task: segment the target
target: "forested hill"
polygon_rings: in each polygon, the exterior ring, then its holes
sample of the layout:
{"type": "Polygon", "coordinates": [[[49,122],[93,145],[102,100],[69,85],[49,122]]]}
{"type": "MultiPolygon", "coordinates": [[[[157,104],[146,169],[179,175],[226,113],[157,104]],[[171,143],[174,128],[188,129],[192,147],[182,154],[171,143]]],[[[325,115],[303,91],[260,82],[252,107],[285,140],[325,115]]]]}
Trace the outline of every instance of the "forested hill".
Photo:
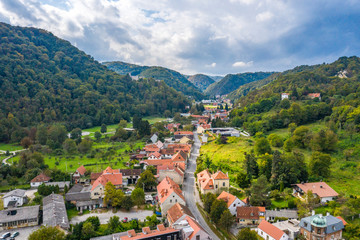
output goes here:
{"type": "Polygon", "coordinates": [[[224,95],[229,93],[237,89],[241,86],[245,84],[263,79],[269,77],[274,72],[256,72],[254,73],[248,73],[230,74],[226,75],[223,79],[218,82],[211,84],[205,91],[205,93],[211,96],[220,95],[224,95]]]}
{"type": "Polygon", "coordinates": [[[141,78],[153,78],[157,80],[163,80],[168,86],[172,87],[176,90],[181,92],[186,95],[194,98],[197,100],[204,98],[204,95],[188,80],[180,73],[176,71],[166,68],[154,66],[151,67],[147,66],[141,66],[127,63],[119,61],[113,62],[104,62],[103,64],[112,70],[118,73],[123,74],[130,74],[133,76],[137,76],[141,78]]]}
{"type": "Polygon", "coordinates": [[[190,76],[189,75],[188,80],[192,83],[196,86],[196,87],[202,91],[206,91],[205,90],[207,87],[215,82],[213,79],[206,75],[202,74],[198,74],[190,76]]]}
{"type": "Polygon", "coordinates": [[[143,115],[163,114],[167,110],[174,112],[182,111],[189,102],[187,98],[162,82],[149,79],[142,81],[131,81],[130,77],[117,74],[96,61],[91,57],[65,41],[44,30],[33,28],[16,27],[0,22],[0,33],[1,37],[0,52],[0,141],[10,141],[13,135],[23,135],[24,127],[32,126],[42,123],[64,122],[69,130],[75,127],[84,128],[103,124],[118,123],[120,119],[129,119],[135,113],[143,115]]]}

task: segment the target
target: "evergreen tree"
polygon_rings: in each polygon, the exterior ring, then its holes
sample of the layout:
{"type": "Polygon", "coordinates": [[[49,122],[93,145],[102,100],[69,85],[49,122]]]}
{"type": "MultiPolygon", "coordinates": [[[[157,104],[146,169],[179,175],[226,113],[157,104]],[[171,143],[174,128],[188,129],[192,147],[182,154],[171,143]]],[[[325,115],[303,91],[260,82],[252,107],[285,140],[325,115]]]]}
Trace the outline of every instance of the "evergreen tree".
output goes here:
{"type": "Polygon", "coordinates": [[[247,154],[249,153],[245,154],[245,166],[246,170],[249,180],[255,179],[257,178],[259,173],[259,169],[257,161],[253,153],[247,154]]]}

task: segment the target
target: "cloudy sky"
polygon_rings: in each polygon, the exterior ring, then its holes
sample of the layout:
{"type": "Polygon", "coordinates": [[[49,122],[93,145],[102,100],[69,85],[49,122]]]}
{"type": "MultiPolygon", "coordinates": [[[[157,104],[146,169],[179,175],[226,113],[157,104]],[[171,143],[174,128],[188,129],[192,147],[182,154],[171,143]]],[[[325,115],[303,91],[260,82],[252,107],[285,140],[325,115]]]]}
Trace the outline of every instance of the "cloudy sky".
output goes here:
{"type": "Polygon", "coordinates": [[[158,65],[171,68],[186,74],[205,73],[214,75],[250,71],[279,71],[289,69],[298,65],[331,62],[342,56],[360,55],[360,5],[358,0],[209,0],[44,0],[0,0],[0,21],[21,26],[31,26],[46,29],[67,40],[99,61],[123,61],[143,65],[158,65]]]}

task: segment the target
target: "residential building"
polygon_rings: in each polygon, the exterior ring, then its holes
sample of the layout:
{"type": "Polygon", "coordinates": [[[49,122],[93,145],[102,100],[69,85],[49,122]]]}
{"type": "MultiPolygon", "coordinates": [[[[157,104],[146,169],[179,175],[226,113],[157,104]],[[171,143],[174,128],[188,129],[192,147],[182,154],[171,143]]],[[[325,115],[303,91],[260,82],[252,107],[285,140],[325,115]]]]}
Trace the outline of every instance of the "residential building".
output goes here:
{"type": "Polygon", "coordinates": [[[35,226],[39,224],[39,212],[40,206],[38,205],[34,205],[36,206],[30,206],[18,208],[11,208],[4,210],[0,211],[0,231],[4,230],[24,227],[35,226]]]}
{"type": "Polygon", "coordinates": [[[30,181],[30,186],[36,188],[42,184],[45,183],[49,182],[51,179],[51,178],[47,176],[43,173],[41,173],[30,181]]]}
{"type": "Polygon", "coordinates": [[[83,178],[85,175],[86,170],[84,166],[83,165],[81,166],[74,172],[72,177],[74,182],[77,183],[79,183],[81,178],[83,178]]]}
{"type": "Polygon", "coordinates": [[[65,185],[69,188],[70,184],[70,181],[64,181],[62,182],[48,182],[44,184],[47,186],[58,186],[60,191],[64,191],[65,185]]]}
{"type": "Polygon", "coordinates": [[[179,140],[185,136],[186,137],[192,140],[193,140],[194,137],[193,132],[189,131],[176,131],[174,134],[174,136],[175,140],[179,140]]]}
{"type": "Polygon", "coordinates": [[[241,207],[237,207],[237,212],[236,219],[239,224],[250,225],[255,225],[259,224],[262,220],[265,220],[265,207],[248,206],[245,206],[241,207]]]}
{"type": "Polygon", "coordinates": [[[142,228],[142,232],[138,233],[135,232],[135,230],[129,230],[125,236],[122,233],[113,235],[113,240],[166,240],[176,240],[181,239],[180,236],[180,230],[169,227],[166,227],[162,224],[161,224],[156,226],[158,227],[154,230],[150,230],[150,229],[151,228],[147,227],[142,228]]]}
{"type": "Polygon", "coordinates": [[[176,164],[171,164],[173,165],[163,165],[157,166],[157,178],[160,183],[164,178],[169,177],[173,180],[176,184],[181,185],[183,184],[184,176],[185,176],[185,172],[181,167],[176,164]]]}
{"type": "Polygon", "coordinates": [[[306,96],[309,97],[311,99],[313,99],[318,98],[321,102],[321,94],[319,93],[310,93],[306,96]]]}
{"type": "Polygon", "coordinates": [[[184,220],[183,220],[177,225],[175,225],[175,228],[181,229],[181,235],[183,240],[210,240],[212,239],[208,233],[199,225],[197,221],[192,218],[188,216],[186,216],[184,220]]]}
{"type": "Polygon", "coordinates": [[[192,141],[191,139],[186,136],[182,137],[179,141],[179,143],[184,144],[186,144],[192,141]]]}
{"type": "Polygon", "coordinates": [[[16,189],[7,193],[3,196],[3,200],[4,208],[17,207],[21,206],[26,203],[27,203],[27,200],[26,191],[21,189],[16,189]]]}
{"type": "Polygon", "coordinates": [[[289,93],[282,93],[281,96],[281,100],[288,99],[289,99],[289,93]]]}
{"type": "Polygon", "coordinates": [[[103,171],[102,175],[99,176],[92,185],[91,192],[91,199],[96,199],[103,198],[104,194],[105,188],[106,183],[110,182],[118,189],[123,187],[122,180],[123,180],[122,175],[119,170],[120,169],[113,169],[109,166],[103,171]]]}
{"type": "Polygon", "coordinates": [[[200,189],[201,193],[201,194],[212,193],[214,194],[219,193],[224,190],[224,191],[228,191],[229,187],[229,177],[221,171],[217,171],[216,173],[212,174],[207,169],[197,174],[197,183],[200,189]]]}
{"type": "Polygon", "coordinates": [[[157,134],[153,134],[151,138],[149,139],[153,142],[151,143],[154,143],[158,141],[158,137],[157,134]]]}
{"type": "Polygon", "coordinates": [[[313,183],[308,183],[294,184],[293,187],[293,195],[301,199],[304,199],[304,196],[308,193],[306,192],[311,191],[314,195],[315,196],[319,197],[321,203],[325,203],[336,199],[339,194],[324,182],[311,182],[313,183]]]}
{"type": "Polygon", "coordinates": [[[280,210],[266,210],[265,217],[266,220],[269,221],[276,221],[277,218],[285,219],[283,218],[290,219],[297,219],[298,217],[297,210],[282,209],[280,210]]]}
{"type": "Polygon", "coordinates": [[[63,196],[56,194],[53,193],[48,196],[43,198],[43,224],[47,226],[60,227],[66,230],[67,230],[71,227],[70,226],[65,205],[63,196]]]}
{"type": "Polygon", "coordinates": [[[126,186],[130,184],[136,184],[138,179],[140,178],[141,170],[142,169],[120,169],[120,173],[122,174],[123,181],[122,181],[124,186],[126,186]]]}
{"type": "Polygon", "coordinates": [[[82,212],[85,210],[92,210],[103,206],[103,202],[102,198],[95,199],[91,199],[91,185],[87,186],[84,186],[80,184],[75,184],[65,195],[65,200],[72,203],[73,204],[75,204],[78,211],[82,212]]]}
{"type": "Polygon", "coordinates": [[[268,240],[289,240],[289,236],[283,231],[278,228],[265,220],[263,220],[256,229],[256,231],[261,238],[268,240]]]}
{"type": "Polygon", "coordinates": [[[188,207],[179,203],[175,203],[167,212],[167,221],[170,227],[172,227],[175,225],[177,225],[188,216],[192,218],[195,218],[188,207]]]}
{"type": "Polygon", "coordinates": [[[167,177],[161,181],[157,187],[157,190],[159,202],[161,207],[162,215],[165,216],[167,212],[174,204],[179,203],[185,205],[186,205],[184,196],[178,184],[177,184],[169,177],[167,177]]]}
{"type": "Polygon", "coordinates": [[[150,153],[148,156],[148,159],[151,160],[157,160],[161,159],[162,156],[160,152],[152,152],[154,153],[150,153]]]}
{"type": "Polygon", "coordinates": [[[344,225],[342,220],[331,215],[323,216],[320,214],[316,214],[318,215],[313,215],[309,217],[302,218],[300,222],[300,233],[308,240],[318,239],[323,240],[338,240],[342,239],[342,230],[344,229],[344,225]]]}
{"type": "Polygon", "coordinates": [[[237,211],[237,207],[246,206],[246,204],[235,196],[225,191],[223,191],[217,198],[218,200],[222,200],[226,202],[229,210],[232,215],[236,216],[237,211]]]}
{"type": "Polygon", "coordinates": [[[289,240],[295,240],[298,235],[299,235],[300,231],[300,221],[296,220],[297,219],[293,219],[291,220],[290,220],[278,222],[273,223],[272,225],[276,226],[278,228],[283,231],[289,236],[289,240]]]}

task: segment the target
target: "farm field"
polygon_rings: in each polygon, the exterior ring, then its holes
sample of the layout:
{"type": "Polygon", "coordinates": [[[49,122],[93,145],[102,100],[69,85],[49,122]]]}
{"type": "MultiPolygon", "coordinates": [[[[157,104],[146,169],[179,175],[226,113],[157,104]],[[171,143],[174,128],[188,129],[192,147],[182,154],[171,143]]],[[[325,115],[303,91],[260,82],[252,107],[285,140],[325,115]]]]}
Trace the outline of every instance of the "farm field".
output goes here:
{"type": "Polygon", "coordinates": [[[8,143],[0,143],[0,150],[5,151],[14,151],[23,149],[23,147],[19,145],[10,143],[6,144],[8,143]]]}

